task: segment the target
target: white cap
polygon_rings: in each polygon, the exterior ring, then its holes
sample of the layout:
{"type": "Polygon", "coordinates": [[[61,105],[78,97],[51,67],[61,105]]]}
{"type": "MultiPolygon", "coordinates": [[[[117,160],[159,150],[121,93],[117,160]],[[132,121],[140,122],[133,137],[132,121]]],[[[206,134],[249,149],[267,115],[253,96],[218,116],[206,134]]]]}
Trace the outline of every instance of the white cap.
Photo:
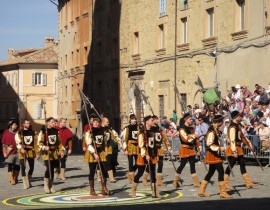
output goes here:
{"type": "Polygon", "coordinates": [[[240,89],[241,88],[240,84],[236,84],[235,88],[240,89]]]}

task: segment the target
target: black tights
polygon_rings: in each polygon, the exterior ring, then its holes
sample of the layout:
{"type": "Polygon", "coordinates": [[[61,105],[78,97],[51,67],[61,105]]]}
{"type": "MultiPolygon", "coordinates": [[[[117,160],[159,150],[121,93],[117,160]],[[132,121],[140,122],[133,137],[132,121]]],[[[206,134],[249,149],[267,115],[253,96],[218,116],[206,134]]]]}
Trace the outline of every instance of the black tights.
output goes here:
{"type": "MultiPolygon", "coordinates": [[[[94,163],[89,163],[89,180],[94,180],[95,173],[97,168],[98,162],[92,162],[94,163]]],[[[106,181],[106,175],[107,171],[105,170],[106,168],[106,163],[104,162],[100,162],[102,174],[103,174],[104,181],[106,181]]]]}
{"type": "Polygon", "coordinates": [[[128,160],[129,168],[129,172],[135,172],[138,167],[136,163],[137,159],[137,155],[128,155],[128,160]],[[132,163],[135,162],[135,164],[132,163]]]}
{"type": "Polygon", "coordinates": [[[50,160],[50,173],[49,172],[49,162],[48,160],[44,160],[44,161],[46,168],[45,174],[45,178],[50,178],[50,175],[51,173],[51,177],[52,181],[54,177],[54,168],[56,168],[58,164],[58,160],[50,160]]]}
{"type": "Polygon", "coordinates": [[[59,169],[62,168],[66,168],[67,155],[64,155],[62,159],[59,155],[58,158],[58,159],[55,163],[55,165],[56,163],[55,168],[59,169]]]}
{"type": "Polygon", "coordinates": [[[8,172],[19,171],[20,171],[20,165],[17,165],[12,163],[8,163],[8,172]]]}
{"type": "Polygon", "coordinates": [[[24,159],[20,159],[21,171],[21,173],[22,177],[26,176],[26,171],[25,173],[26,167],[26,161],[28,161],[29,168],[28,175],[32,176],[34,169],[34,160],[33,158],[29,158],[24,161],[24,159]]]}
{"type": "Polygon", "coordinates": [[[185,158],[181,158],[181,162],[179,167],[178,167],[176,172],[179,174],[181,174],[183,169],[184,169],[184,168],[188,160],[190,164],[190,170],[191,174],[192,174],[196,173],[195,164],[195,156],[190,156],[192,157],[185,158]]]}
{"type": "MultiPolygon", "coordinates": [[[[138,183],[140,178],[143,174],[146,168],[146,171],[149,171],[149,167],[147,166],[138,166],[138,171],[134,178],[134,182],[137,183],[138,183]]],[[[151,176],[152,182],[155,183],[156,181],[155,164],[150,164],[151,176]]]]}
{"type": "Polygon", "coordinates": [[[224,169],[222,163],[218,163],[216,164],[210,164],[209,166],[209,170],[207,174],[204,179],[205,181],[209,182],[213,175],[214,175],[216,169],[218,172],[218,180],[219,182],[224,181],[224,169]]]}
{"type": "Polygon", "coordinates": [[[162,173],[163,165],[163,156],[159,156],[158,166],[157,171],[157,173],[162,173]]]}
{"type": "MultiPolygon", "coordinates": [[[[233,168],[237,160],[238,164],[239,162],[241,174],[245,174],[246,172],[244,157],[245,156],[238,156],[237,158],[230,156],[228,158],[229,165],[230,163],[231,168],[233,168]]],[[[230,175],[231,171],[229,166],[228,166],[225,171],[225,174],[230,175]]]]}

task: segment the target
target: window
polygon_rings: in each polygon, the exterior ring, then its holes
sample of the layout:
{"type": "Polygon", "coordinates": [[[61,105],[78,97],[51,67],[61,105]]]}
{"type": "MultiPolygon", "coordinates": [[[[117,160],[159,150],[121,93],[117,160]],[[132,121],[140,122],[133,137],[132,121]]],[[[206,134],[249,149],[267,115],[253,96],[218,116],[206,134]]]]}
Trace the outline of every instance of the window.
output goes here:
{"type": "Polygon", "coordinates": [[[160,8],[159,6],[160,12],[160,17],[167,15],[166,14],[166,0],[160,0],[160,8]]]}
{"type": "Polygon", "coordinates": [[[3,87],[7,86],[7,80],[5,75],[4,74],[0,74],[0,86],[3,87]]]}
{"type": "Polygon", "coordinates": [[[181,93],[183,94],[180,94],[180,98],[181,97],[180,99],[181,101],[180,100],[182,111],[185,111],[187,106],[187,95],[185,93],[181,93]]]}
{"type": "Polygon", "coordinates": [[[239,28],[240,26],[240,31],[244,30],[245,28],[245,0],[237,0],[237,3],[239,7],[239,19],[240,23],[239,28]]]}
{"type": "Polygon", "coordinates": [[[41,119],[42,115],[42,113],[41,104],[39,103],[35,103],[34,106],[34,119],[41,119]]]}
{"type": "Polygon", "coordinates": [[[80,64],[80,51],[78,48],[76,51],[76,66],[77,68],[80,64]]]}
{"type": "Polygon", "coordinates": [[[188,8],[188,0],[181,0],[181,3],[180,8],[181,6],[180,10],[187,10],[188,8]]]}
{"type": "Polygon", "coordinates": [[[162,49],[165,47],[165,43],[163,42],[165,42],[164,31],[164,25],[162,24],[163,25],[159,25],[159,48],[162,49]]]}
{"type": "Polygon", "coordinates": [[[32,73],[32,86],[42,86],[40,85],[46,86],[47,84],[47,74],[45,73],[32,73]]]}
{"type": "Polygon", "coordinates": [[[186,18],[182,18],[181,20],[182,28],[181,26],[182,30],[181,38],[182,44],[188,43],[187,42],[187,18],[185,17],[186,18]]]}
{"type": "Polygon", "coordinates": [[[164,115],[164,95],[159,95],[159,111],[160,117],[163,117],[164,115]]]}
{"type": "Polygon", "coordinates": [[[139,32],[135,32],[134,35],[134,54],[139,54],[139,32]]]}
{"type": "Polygon", "coordinates": [[[84,47],[84,65],[87,65],[88,61],[88,48],[86,47],[84,47]]]}
{"type": "Polygon", "coordinates": [[[211,8],[207,10],[208,18],[208,37],[213,37],[214,35],[214,8],[211,8]]]}

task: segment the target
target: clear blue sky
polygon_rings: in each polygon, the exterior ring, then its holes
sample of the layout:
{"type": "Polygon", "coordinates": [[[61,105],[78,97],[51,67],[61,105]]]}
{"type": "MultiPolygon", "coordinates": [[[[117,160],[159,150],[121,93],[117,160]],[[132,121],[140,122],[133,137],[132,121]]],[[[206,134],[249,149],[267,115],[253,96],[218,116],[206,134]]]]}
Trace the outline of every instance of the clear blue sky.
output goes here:
{"type": "MultiPolygon", "coordinates": [[[[0,61],[7,60],[7,49],[10,48],[18,49],[35,48],[40,48],[44,47],[44,41],[45,37],[49,35],[53,36],[55,40],[57,40],[58,22],[58,12],[57,7],[48,0],[0,0],[0,61]]],[[[57,3],[59,1],[54,1],[57,3]]]]}

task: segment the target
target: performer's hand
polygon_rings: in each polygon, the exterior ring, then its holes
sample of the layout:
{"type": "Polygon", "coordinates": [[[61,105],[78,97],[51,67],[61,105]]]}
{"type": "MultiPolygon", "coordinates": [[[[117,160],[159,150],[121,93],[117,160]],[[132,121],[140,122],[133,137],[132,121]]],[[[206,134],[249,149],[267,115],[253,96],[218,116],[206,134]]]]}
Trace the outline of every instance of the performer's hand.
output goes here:
{"type": "Polygon", "coordinates": [[[86,151],[88,149],[85,147],[83,147],[83,151],[86,151]]]}
{"type": "Polygon", "coordinates": [[[202,147],[199,147],[199,151],[202,155],[202,147]]]}
{"type": "Polygon", "coordinates": [[[5,158],[7,157],[7,153],[2,154],[4,155],[4,159],[5,158]]]}
{"type": "Polygon", "coordinates": [[[38,160],[40,156],[38,155],[36,155],[35,159],[38,160]]]}
{"type": "Polygon", "coordinates": [[[49,151],[49,146],[45,146],[44,149],[44,150],[49,151]]]}
{"type": "Polygon", "coordinates": [[[159,160],[159,156],[157,156],[157,163],[159,160]]]}
{"type": "Polygon", "coordinates": [[[128,151],[126,151],[123,153],[127,156],[128,155],[128,151]]]}
{"type": "Polygon", "coordinates": [[[68,151],[68,155],[69,155],[73,152],[72,151],[70,148],[68,151]]]}
{"type": "Polygon", "coordinates": [[[146,159],[149,163],[150,159],[150,156],[148,155],[146,155],[146,159]]]}
{"type": "Polygon", "coordinates": [[[20,152],[23,154],[25,154],[25,150],[22,148],[21,147],[20,152]]]}
{"type": "Polygon", "coordinates": [[[254,149],[252,145],[250,145],[249,148],[252,152],[253,150],[254,149]]]}
{"type": "Polygon", "coordinates": [[[224,147],[220,147],[219,149],[221,152],[226,150],[225,149],[224,147]]]}
{"type": "Polygon", "coordinates": [[[64,157],[64,153],[61,153],[60,156],[62,159],[64,157]]]}
{"type": "Polygon", "coordinates": [[[95,153],[93,154],[95,159],[98,161],[99,160],[99,156],[95,153]]]}

